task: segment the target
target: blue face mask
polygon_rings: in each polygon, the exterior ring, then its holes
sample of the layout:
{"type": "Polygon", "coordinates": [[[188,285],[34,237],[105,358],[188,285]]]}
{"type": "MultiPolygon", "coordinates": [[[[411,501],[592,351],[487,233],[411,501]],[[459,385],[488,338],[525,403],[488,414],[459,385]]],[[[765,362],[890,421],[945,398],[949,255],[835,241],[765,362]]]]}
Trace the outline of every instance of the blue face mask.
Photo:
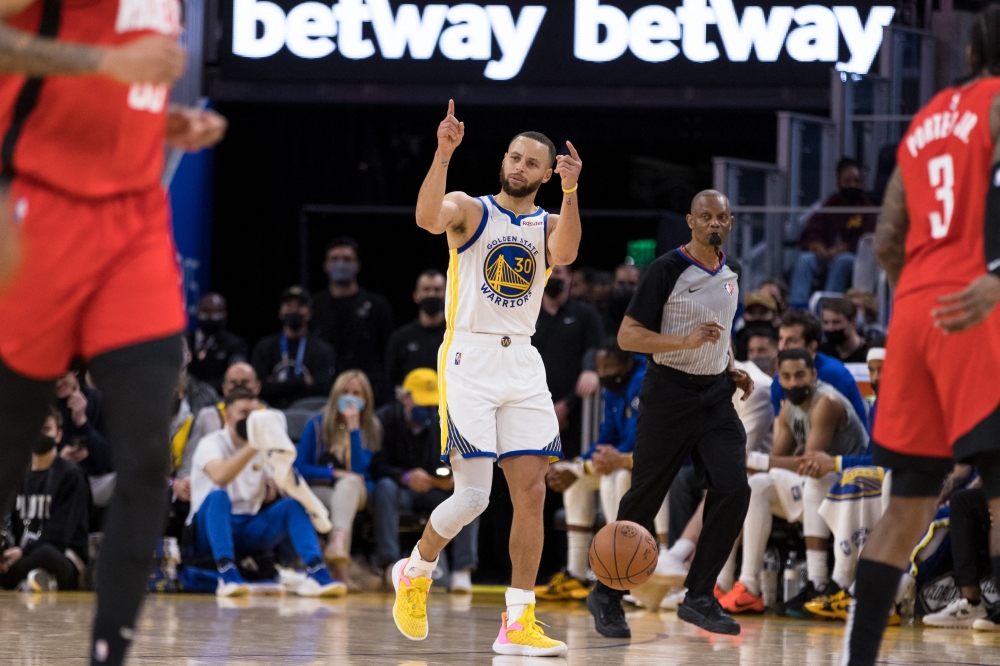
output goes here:
{"type": "Polygon", "coordinates": [[[414,406],[411,410],[411,420],[417,427],[424,428],[430,426],[437,417],[436,408],[425,406],[414,406]]]}
{"type": "Polygon", "coordinates": [[[342,413],[350,407],[355,407],[361,412],[364,408],[366,403],[364,399],[348,394],[343,394],[338,400],[338,411],[342,413]]]}

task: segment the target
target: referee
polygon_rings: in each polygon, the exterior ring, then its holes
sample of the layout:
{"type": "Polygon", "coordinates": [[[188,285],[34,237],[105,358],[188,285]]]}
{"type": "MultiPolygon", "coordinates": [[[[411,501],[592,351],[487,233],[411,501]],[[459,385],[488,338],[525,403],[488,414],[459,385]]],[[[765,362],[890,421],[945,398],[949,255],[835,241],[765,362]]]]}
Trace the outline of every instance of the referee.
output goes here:
{"type": "MultiPolygon", "coordinates": [[[[740,266],[719,251],[734,223],[728,199],[715,190],[706,190],[695,196],[687,222],[692,231],[691,242],[660,257],[651,264],[632,299],[617,337],[622,349],[648,354],[651,359],[639,396],[640,401],[631,488],[621,500],[617,520],[630,520],[650,529],[668,490],[689,455],[707,488],[703,528],[685,585],[688,591],[677,617],[714,633],[739,634],[741,628],[721,607],[713,595],[714,585],[741,530],[750,496],[745,463],[745,432],[731,400],[736,388],[743,389],[745,401],[753,390],[753,382],[745,372],[735,369],[730,351],[730,332],[739,301],[740,266]]],[[[623,594],[598,582],[586,601],[600,635],[622,639],[631,635],[621,604],[623,594]]]]}

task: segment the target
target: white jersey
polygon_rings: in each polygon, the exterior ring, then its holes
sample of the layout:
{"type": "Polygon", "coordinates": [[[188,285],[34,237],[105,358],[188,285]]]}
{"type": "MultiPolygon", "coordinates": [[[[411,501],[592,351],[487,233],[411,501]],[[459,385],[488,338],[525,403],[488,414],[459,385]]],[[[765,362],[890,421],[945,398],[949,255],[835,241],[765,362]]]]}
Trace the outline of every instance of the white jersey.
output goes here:
{"type": "Polygon", "coordinates": [[[478,198],[484,208],[483,216],[472,238],[461,247],[450,251],[446,300],[447,326],[450,332],[521,336],[531,337],[534,333],[542,301],[542,293],[548,272],[545,247],[548,213],[540,208],[530,214],[518,216],[498,205],[492,195],[478,198]]]}

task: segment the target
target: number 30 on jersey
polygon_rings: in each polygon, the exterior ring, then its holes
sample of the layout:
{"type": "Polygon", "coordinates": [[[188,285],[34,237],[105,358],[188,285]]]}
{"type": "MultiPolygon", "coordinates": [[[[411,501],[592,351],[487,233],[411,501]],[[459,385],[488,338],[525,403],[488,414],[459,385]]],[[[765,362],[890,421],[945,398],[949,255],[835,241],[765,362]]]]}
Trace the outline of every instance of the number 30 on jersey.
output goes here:
{"type": "Polygon", "coordinates": [[[929,160],[928,165],[930,185],[935,188],[935,198],[943,204],[943,212],[934,211],[929,213],[929,219],[931,226],[931,235],[933,239],[942,239],[948,234],[954,211],[954,168],[953,159],[950,154],[944,154],[929,160]]]}

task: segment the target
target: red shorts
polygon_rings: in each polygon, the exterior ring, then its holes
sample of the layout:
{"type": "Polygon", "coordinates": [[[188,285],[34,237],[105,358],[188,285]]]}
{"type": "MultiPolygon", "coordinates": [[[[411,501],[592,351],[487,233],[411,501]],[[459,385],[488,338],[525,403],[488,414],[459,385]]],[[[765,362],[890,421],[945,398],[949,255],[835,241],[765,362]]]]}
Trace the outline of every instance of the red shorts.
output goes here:
{"type": "MultiPolygon", "coordinates": [[[[964,459],[977,451],[964,451],[960,440],[1000,406],[1000,309],[996,309],[986,321],[960,334],[946,335],[934,326],[931,311],[936,308],[938,296],[959,291],[963,287],[950,285],[921,290],[896,300],[888,333],[886,355],[882,371],[873,438],[878,445],[895,453],[914,456],[964,459]]],[[[999,440],[991,446],[1000,448],[999,440]]]]}
{"type": "Polygon", "coordinates": [[[49,379],[62,375],[75,355],[88,359],[98,354],[181,332],[186,324],[181,283],[165,191],[159,188],[97,200],[76,198],[30,181],[14,180],[8,202],[23,231],[23,264],[14,282],[0,294],[0,359],[13,370],[30,378],[49,379]]]}

